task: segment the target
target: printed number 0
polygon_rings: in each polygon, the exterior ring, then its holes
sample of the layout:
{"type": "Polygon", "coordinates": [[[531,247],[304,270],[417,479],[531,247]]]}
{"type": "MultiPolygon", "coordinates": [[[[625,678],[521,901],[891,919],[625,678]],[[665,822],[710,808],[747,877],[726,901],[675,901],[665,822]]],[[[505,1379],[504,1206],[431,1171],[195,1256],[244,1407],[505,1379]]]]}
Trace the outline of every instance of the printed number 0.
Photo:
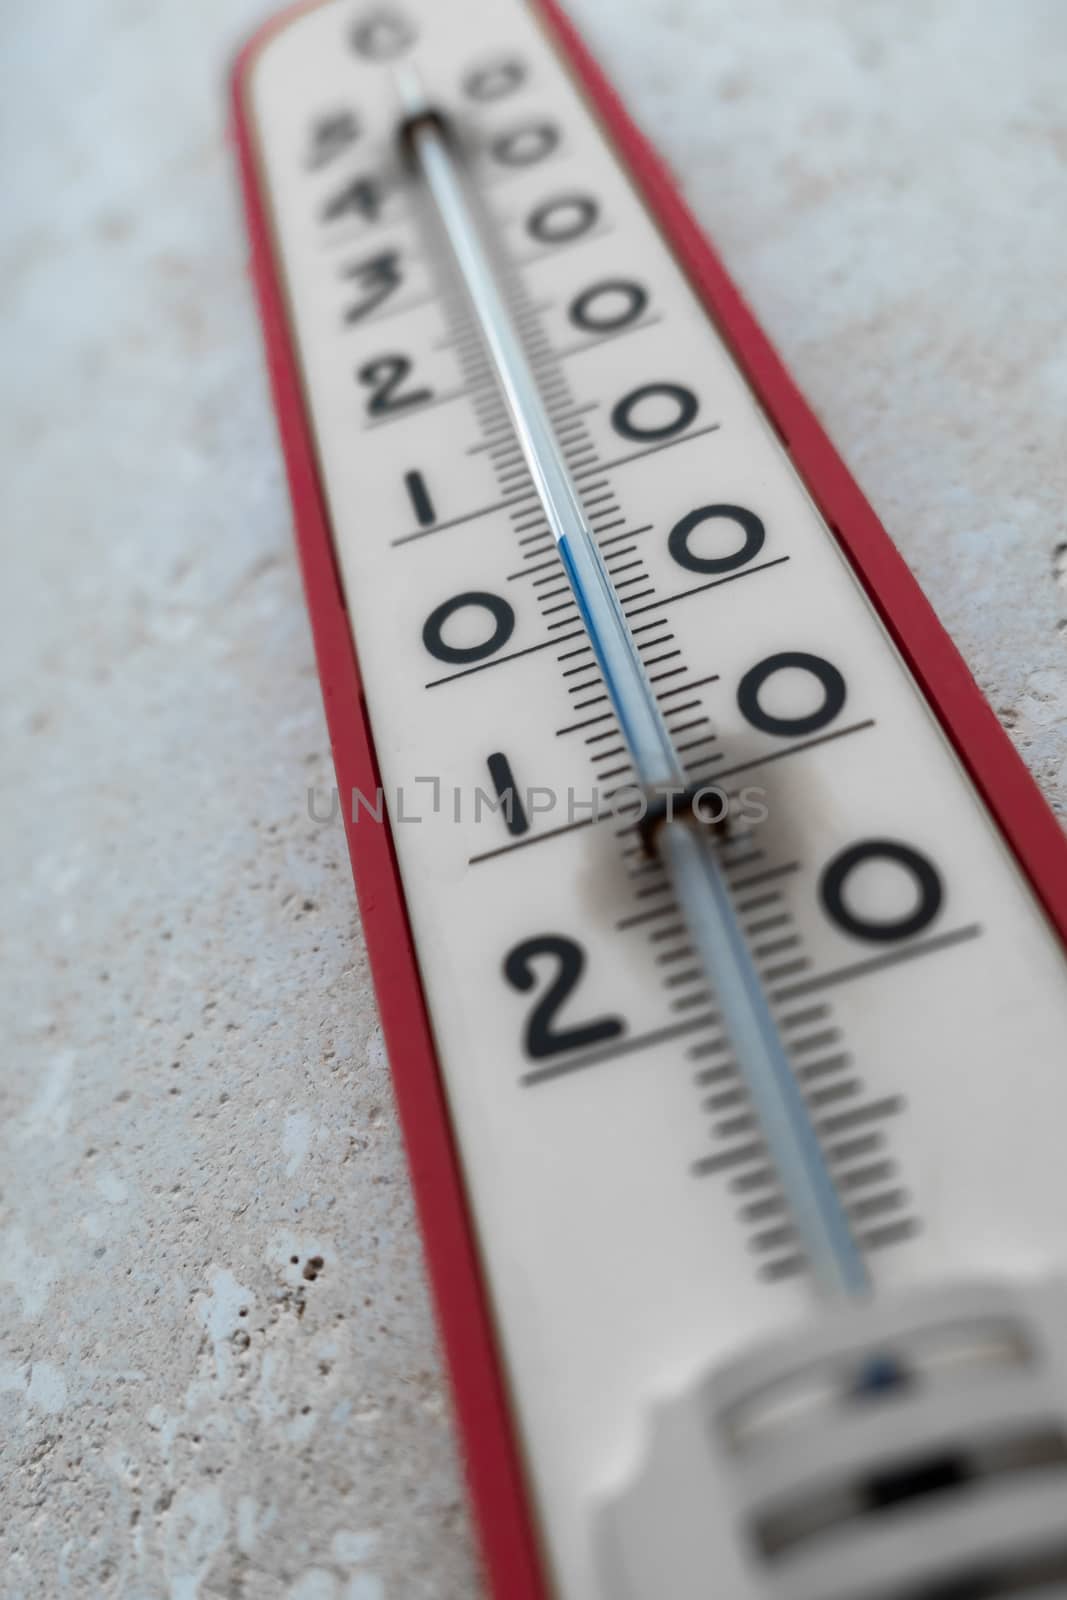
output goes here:
{"type": "Polygon", "coordinates": [[[505,97],[520,87],[527,75],[521,60],[505,58],[490,64],[473,69],[464,80],[464,89],[469,98],[482,103],[489,103],[505,97]]]}
{"type": "Polygon", "coordinates": [[[713,574],[731,572],[753,560],[762,550],[767,533],[761,519],[752,512],[740,506],[727,503],[716,503],[694,509],[676,523],[671,530],[668,540],[669,553],[678,564],[692,572],[713,574]],[[706,523],[721,523],[734,523],[743,536],[739,547],[728,554],[719,556],[703,556],[691,549],[691,536],[706,523]]]}
{"type": "Polygon", "coordinates": [[[937,917],[945,900],[942,880],[934,864],[918,850],[899,841],[888,839],[871,839],[856,843],[842,850],[825,868],[819,881],[819,896],[827,916],[844,931],[856,938],[873,943],[887,943],[909,938],[924,931],[937,917]],[[916,893],[914,909],[895,917],[875,919],[851,907],[847,899],[848,881],[853,871],[871,861],[891,862],[911,877],[916,893]]]}
{"type": "Polygon", "coordinates": [[[616,432],[626,439],[638,442],[665,440],[687,429],[698,413],[698,398],[685,386],[669,382],[653,382],[641,386],[631,391],[616,403],[611,413],[611,423],[616,432]],[[656,423],[647,419],[643,421],[639,413],[642,403],[649,400],[665,402],[672,413],[666,419],[656,423]]]}
{"type": "Polygon", "coordinates": [[[832,663],[808,652],[786,651],[767,657],[746,672],[738,684],[737,699],[740,710],[750,724],[760,730],[776,736],[798,736],[816,733],[834,721],[845,704],[847,691],[844,677],[832,663]],[[822,691],[822,704],[805,715],[787,716],[773,715],[764,709],[760,699],[761,690],[776,673],[789,669],[803,672],[815,680],[822,691]]]}
{"type": "Polygon", "coordinates": [[[497,162],[510,167],[523,167],[532,165],[548,156],[557,147],[560,137],[559,130],[553,124],[536,122],[517,127],[496,137],[490,147],[492,155],[497,162]]]}
{"type": "Polygon", "coordinates": [[[472,591],[451,598],[434,609],[423,626],[422,637],[426,649],[437,659],[447,663],[464,665],[484,659],[503,647],[511,637],[515,624],[515,614],[508,602],[490,592],[472,591]],[[463,645],[448,643],[444,636],[445,626],[453,616],[465,612],[485,613],[491,623],[491,633],[480,642],[463,645]]]}

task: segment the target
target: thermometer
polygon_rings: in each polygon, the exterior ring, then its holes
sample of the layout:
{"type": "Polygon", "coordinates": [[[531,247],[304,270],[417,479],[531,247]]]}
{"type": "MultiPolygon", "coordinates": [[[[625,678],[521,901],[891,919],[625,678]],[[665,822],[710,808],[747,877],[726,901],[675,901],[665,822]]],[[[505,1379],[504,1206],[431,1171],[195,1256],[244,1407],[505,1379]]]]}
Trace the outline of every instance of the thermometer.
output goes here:
{"type": "Polygon", "coordinates": [[[409,0],[385,7],[325,2],[296,8],[249,44],[235,72],[237,129],[257,280],[344,815],[490,1581],[501,1600],[932,1600],[1067,1595],[1067,1172],[1060,1153],[1067,1100],[1067,849],[1057,827],[910,576],[625,113],[551,0],[409,0]]]}

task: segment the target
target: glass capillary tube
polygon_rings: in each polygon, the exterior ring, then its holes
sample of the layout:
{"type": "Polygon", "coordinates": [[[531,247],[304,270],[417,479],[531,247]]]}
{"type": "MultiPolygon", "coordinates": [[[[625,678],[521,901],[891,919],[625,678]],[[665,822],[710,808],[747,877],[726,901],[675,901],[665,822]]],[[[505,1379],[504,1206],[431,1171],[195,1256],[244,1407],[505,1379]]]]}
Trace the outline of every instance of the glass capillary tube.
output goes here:
{"type": "MultiPolygon", "coordinates": [[[[685,773],[561,451],[487,247],[453,139],[441,115],[429,104],[414,73],[397,78],[404,113],[399,133],[427,189],[494,368],[495,375],[601,671],[639,782],[652,795],[681,794],[687,786],[685,773]]],[[[657,830],[656,844],[697,950],[711,978],[718,1008],[816,1285],[825,1296],[858,1296],[869,1292],[871,1280],[783,1045],[711,840],[699,834],[692,821],[667,815],[657,830]]]]}

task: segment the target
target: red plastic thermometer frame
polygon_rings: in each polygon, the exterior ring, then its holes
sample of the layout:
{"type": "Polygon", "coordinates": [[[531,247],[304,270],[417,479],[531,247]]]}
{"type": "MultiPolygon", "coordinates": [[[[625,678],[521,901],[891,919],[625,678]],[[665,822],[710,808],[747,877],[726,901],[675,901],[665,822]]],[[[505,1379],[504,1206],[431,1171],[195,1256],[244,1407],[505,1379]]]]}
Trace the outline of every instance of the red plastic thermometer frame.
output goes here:
{"type": "MultiPolygon", "coordinates": [[[[812,497],[837,538],[1057,930],[1067,944],[1067,839],[912,575],[677,192],[673,181],[554,0],[532,0],[681,265],[772,420],[812,497]]],[[[391,835],[387,826],[358,827],[345,815],[348,844],[432,1286],[489,1581],[497,1600],[548,1600],[550,1590],[420,979],[391,835]]],[[[234,121],[255,283],[339,792],[374,792],[379,782],[375,749],[335,554],[247,96],[250,73],[265,41],[309,5],[304,3],[270,22],[245,45],[232,72],[234,121]]]]}

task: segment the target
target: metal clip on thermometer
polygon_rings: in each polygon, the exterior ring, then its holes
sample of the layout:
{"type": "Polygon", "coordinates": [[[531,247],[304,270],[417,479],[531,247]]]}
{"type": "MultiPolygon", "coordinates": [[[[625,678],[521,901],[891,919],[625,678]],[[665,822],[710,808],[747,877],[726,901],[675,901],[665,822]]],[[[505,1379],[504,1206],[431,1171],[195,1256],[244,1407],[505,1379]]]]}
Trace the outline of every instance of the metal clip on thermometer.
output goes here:
{"type": "Polygon", "coordinates": [[[353,856],[494,1588],[503,1600],[986,1600],[1067,1596],[1067,1075],[1067,874],[1063,843],[890,547],[658,178],[658,227],[605,130],[647,167],[633,132],[549,5],[412,0],[401,10],[312,4],[249,51],[237,80],[246,187],[341,787],[381,774],[392,830],[353,824],[353,856]],[[745,360],[778,424],[769,425],[745,380],[745,360]],[[729,820],[704,821],[707,796],[727,797],[729,820]]]}

